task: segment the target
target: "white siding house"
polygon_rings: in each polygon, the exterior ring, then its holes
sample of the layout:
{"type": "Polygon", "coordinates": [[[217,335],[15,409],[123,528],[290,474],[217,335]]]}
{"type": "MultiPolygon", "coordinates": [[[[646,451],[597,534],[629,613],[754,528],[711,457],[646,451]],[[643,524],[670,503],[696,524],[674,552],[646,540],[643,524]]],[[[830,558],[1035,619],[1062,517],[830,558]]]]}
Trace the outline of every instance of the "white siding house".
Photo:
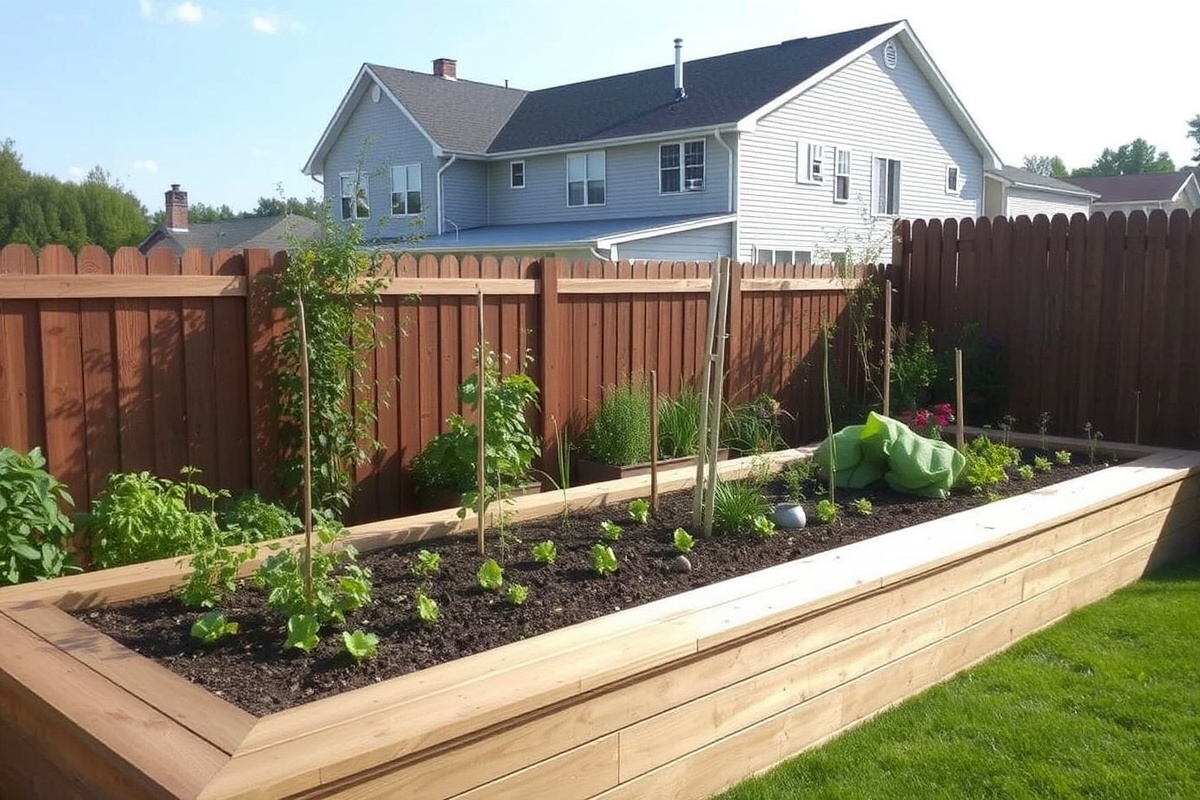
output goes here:
{"type": "Polygon", "coordinates": [[[1076,213],[1090,214],[1093,202],[1100,195],[1065,180],[1042,175],[1013,167],[1007,166],[987,172],[986,179],[984,214],[990,217],[1001,216],[1011,217],[1044,215],[1050,217],[1061,213],[1069,217],[1076,213]]]}

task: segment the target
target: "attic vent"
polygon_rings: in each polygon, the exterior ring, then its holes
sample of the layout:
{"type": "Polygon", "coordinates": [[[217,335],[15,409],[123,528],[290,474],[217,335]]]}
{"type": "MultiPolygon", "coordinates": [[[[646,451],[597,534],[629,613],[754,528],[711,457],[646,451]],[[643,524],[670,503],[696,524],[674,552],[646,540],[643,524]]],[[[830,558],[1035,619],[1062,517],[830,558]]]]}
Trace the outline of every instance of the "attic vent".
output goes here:
{"type": "Polygon", "coordinates": [[[379,102],[381,94],[380,86],[377,84],[372,87],[371,92],[371,98],[373,102],[379,102]]]}
{"type": "Polygon", "coordinates": [[[898,55],[896,45],[889,40],[884,47],[883,54],[885,66],[889,69],[895,69],[897,64],[898,55]]]}

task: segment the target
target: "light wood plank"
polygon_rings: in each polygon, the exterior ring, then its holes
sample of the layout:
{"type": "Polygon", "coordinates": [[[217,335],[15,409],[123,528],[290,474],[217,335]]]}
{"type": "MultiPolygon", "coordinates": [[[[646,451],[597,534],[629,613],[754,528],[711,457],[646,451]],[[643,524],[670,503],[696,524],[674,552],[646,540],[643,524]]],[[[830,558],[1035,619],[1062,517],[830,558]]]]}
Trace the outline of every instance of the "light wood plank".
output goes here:
{"type": "Polygon", "coordinates": [[[0,276],[0,299],[44,299],[99,298],[115,299],[136,298],[228,297],[245,297],[247,292],[245,276],[211,276],[207,275],[171,276],[166,275],[144,276],[90,274],[88,275],[58,276],[54,275],[0,276]]]}
{"type": "Polygon", "coordinates": [[[558,800],[569,800],[592,797],[617,783],[618,752],[616,735],[610,735],[517,773],[458,796],[458,800],[524,800],[528,798],[554,798],[558,800]]]}
{"type": "Polygon", "coordinates": [[[447,277],[443,278],[430,277],[410,278],[393,277],[386,280],[380,288],[380,295],[418,296],[476,296],[481,288],[486,296],[528,296],[540,294],[541,281],[536,279],[472,278],[447,277]]]}
{"type": "Polygon", "coordinates": [[[559,294],[659,294],[706,293],[710,291],[711,280],[695,278],[633,279],[597,278],[564,278],[559,280],[559,294]]]}
{"type": "Polygon", "coordinates": [[[856,288],[863,283],[863,278],[816,277],[814,278],[747,278],[742,281],[741,290],[745,292],[844,292],[856,288]]]}

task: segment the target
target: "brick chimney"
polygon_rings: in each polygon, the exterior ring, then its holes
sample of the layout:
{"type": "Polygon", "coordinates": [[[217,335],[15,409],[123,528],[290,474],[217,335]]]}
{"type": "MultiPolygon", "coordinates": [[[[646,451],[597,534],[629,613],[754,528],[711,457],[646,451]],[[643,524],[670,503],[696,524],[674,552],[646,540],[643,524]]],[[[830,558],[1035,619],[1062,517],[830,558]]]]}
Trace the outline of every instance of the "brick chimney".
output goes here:
{"type": "Polygon", "coordinates": [[[433,61],[433,75],[450,80],[457,80],[456,69],[456,60],[447,58],[438,58],[433,61]]]}
{"type": "Polygon", "coordinates": [[[170,190],[165,193],[165,220],[167,229],[175,231],[188,231],[188,205],[187,192],[181,190],[179,184],[172,184],[170,190]]]}

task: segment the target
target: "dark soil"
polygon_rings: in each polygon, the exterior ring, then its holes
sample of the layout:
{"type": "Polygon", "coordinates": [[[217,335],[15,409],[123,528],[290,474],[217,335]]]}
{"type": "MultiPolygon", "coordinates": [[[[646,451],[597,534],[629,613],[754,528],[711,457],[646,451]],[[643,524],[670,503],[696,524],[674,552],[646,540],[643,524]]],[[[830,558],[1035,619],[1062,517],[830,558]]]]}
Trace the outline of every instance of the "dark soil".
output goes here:
{"type": "MultiPolygon", "coordinates": [[[[341,633],[328,627],[313,654],[283,649],[283,621],[265,606],[263,593],[246,584],[221,606],[229,620],[239,622],[242,631],[214,645],[203,645],[188,634],[199,612],[166,595],[78,613],[79,617],[123,644],[256,715],[267,714],[695,588],[981,505],[983,497],[965,493],[933,501],[896,493],[882,486],[862,492],[839,491],[842,516],[829,526],[813,521],[814,491],[808,491],[809,527],[762,538],[749,534],[697,540],[688,573],[672,572],[672,533],[678,525],[691,531],[691,491],[664,495],[648,527],[630,522],[625,507],[572,512],[564,523],[557,517],[516,525],[511,532],[521,543],[503,547],[496,532],[489,533],[489,553],[503,564],[505,581],[529,586],[528,602],[515,608],[500,593],[484,592],[476,586],[477,557],[474,536],[461,536],[362,554],[358,562],[373,572],[374,603],[350,615],[347,628],[375,632],[380,638],[378,657],[357,665],[341,650],[341,633]],[[424,625],[416,618],[413,596],[418,584],[410,572],[416,551],[424,547],[441,553],[441,572],[431,582],[427,593],[439,603],[441,619],[435,626],[424,625]],[[611,544],[620,564],[618,573],[602,578],[591,572],[589,550],[599,539],[599,524],[609,518],[624,526],[622,539],[611,544]],[[559,560],[550,567],[531,562],[529,547],[548,538],[556,542],[559,560]],[[875,511],[869,516],[854,516],[848,503],[856,497],[868,497],[875,511]]],[[[1003,485],[998,494],[1009,496],[1092,472],[1106,465],[1081,463],[1003,485]]],[[[781,501],[781,487],[774,483],[767,494],[781,501]]]]}

